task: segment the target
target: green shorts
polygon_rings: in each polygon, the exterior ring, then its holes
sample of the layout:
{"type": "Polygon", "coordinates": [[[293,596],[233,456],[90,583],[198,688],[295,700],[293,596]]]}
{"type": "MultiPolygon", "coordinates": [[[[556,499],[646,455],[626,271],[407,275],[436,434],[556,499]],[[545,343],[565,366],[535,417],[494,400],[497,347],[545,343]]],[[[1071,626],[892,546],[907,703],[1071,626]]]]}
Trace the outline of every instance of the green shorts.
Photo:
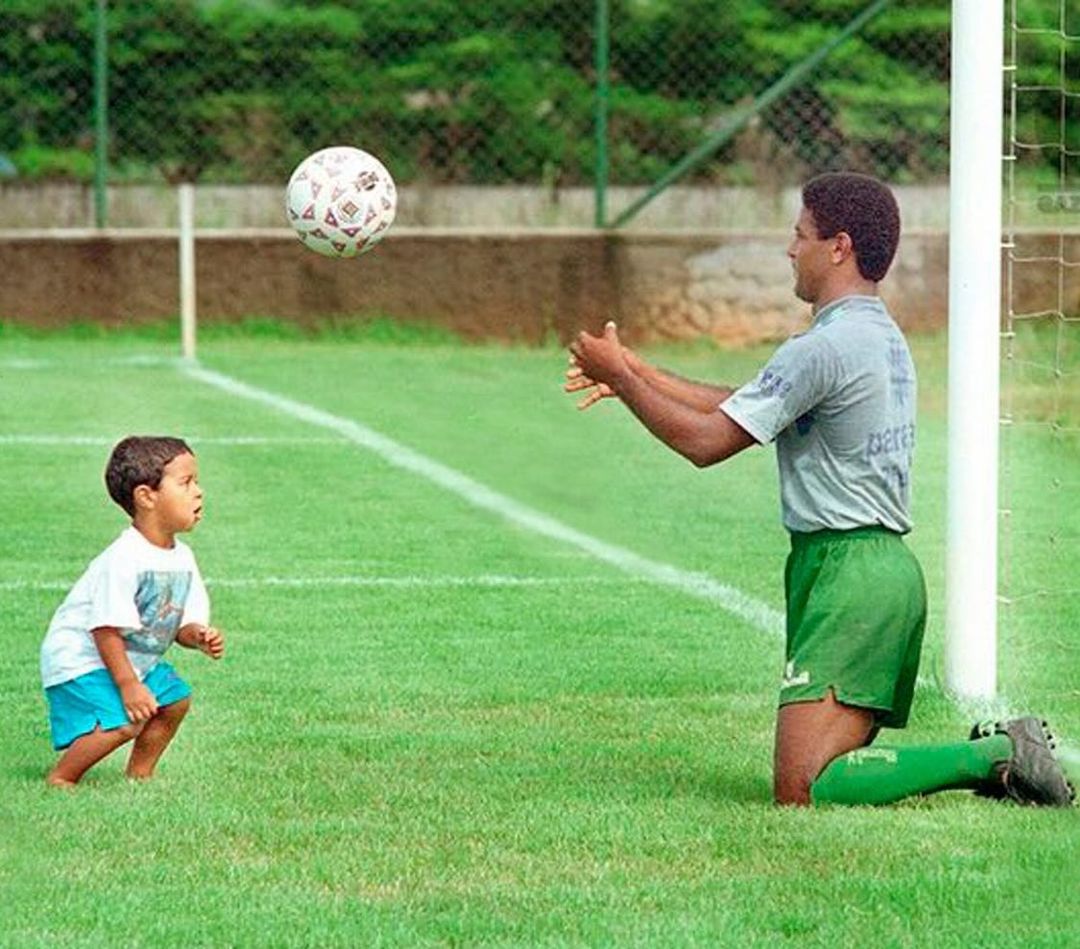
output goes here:
{"type": "Polygon", "coordinates": [[[841,703],[874,710],[877,725],[901,729],[907,723],[917,674],[926,616],[925,583],[920,565],[899,534],[880,528],[862,528],[846,531],[828,530],[791,534],[792,548],[785,567],[785,591],[787,608],[786,663],[779,705],[823,699],[830,689],[841,703]]]}

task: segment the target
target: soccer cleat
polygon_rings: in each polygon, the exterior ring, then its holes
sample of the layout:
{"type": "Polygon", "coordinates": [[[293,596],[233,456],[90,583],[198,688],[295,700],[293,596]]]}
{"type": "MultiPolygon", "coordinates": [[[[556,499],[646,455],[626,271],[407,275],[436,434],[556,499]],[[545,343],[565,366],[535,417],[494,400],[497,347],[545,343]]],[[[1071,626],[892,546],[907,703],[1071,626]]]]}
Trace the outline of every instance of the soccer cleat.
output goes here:
{"type": "Polygon", "coordinates": [[[1076,792],[1053,754],[1054,741],[1044,722],[1037,718],[1029,716],[1002,722],[981,722],[974,725],[969,736],[972,741],[1002,733],[1010,738],[1013,748],[1011,757],[995,766],[995,777],[975,793],[983,796],[1001,799],[1005,797],[1026,805],[1066,807],[1074,805],[1076,792]]]}

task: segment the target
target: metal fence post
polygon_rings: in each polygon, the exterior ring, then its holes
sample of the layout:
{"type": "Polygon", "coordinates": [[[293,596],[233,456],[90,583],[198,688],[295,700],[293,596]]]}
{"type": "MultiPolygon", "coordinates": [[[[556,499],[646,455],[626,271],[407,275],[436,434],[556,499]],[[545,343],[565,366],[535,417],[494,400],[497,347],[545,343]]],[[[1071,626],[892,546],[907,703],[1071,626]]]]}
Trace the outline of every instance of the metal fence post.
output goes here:
{"type": "Polygon", "coordinates": [[[94,101],[95,121],[94,195],[95,226],[103,229],[107,224],[107,155],[108,151],[107,88],[108,57],[107,52],[107,19],[106,0],[96,0],[95,9],[94,101]]]}
{"type": "Polygon", "coordinates": [[[596,73],[596,105],[595,128],[596,141],[595,190],[595,210],[594,221],[597,228],[606,227],[606,208],[608,177],[607,123],[609,104],[609,73],[610,17],[609,0],[597,0],[596,15],[595,65],[596,73]]]}

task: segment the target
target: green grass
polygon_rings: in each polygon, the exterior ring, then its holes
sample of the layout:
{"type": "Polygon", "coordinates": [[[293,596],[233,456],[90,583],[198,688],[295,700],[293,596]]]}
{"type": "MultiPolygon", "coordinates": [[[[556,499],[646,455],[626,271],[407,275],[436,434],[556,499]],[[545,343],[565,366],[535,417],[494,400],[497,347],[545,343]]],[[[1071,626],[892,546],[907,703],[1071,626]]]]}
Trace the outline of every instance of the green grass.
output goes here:
{"type": "MultiPolygon", "coordinates": [[[[736,946],[1060,946],[1080,943],[1075,866],[1078,815],[999,806],[958,791],[882,809],[777,810],[769,803],[771,736],[782,643],[706,600],[643,581],[477,507],[315,426],[191,380],[165,358],[176,347],[155,336],[0,335],[0,520],[0,612],[7,648],[0,656],[0,823],[0,896],[3,946],[731,945],[736,946]],[[229,649],[219,665],[178,649],[169,654],[196,690],[194,708],[151,785],[127,785],[120,757],[98,766],[74,794],[49,792],[41,780],[52,761],[36,663],[41,636],[67,585],[124,524],[100,483],[109,443],[132,431],[176,432],[192,439],[208,495],[206,520],[191,536],[229,649]],[[13,436],[99,438],[47,444],[13,436]]],[[[687,571],[702,571],[779,610],[785,537],[779,523],[772,451],[755,451],[701,473],[653,442],[614,404],[577,414],[561,390],[562,352],[411,339],[409,346],[330,333],[297,339],[266,329],[203,339],[204,365],[367,426],[577,530],[687,571]]],[[[1080,740],[1080,693],[1076,691],[1078,601],[1069,550],[1079,534],[1074,390],[1026,384],[1019,397],[1027,417],[1060,416],[1068,425],[1026,425],[1012,463],[1010,489],[1030,528],[1013,532],[1012,564],[1030,595],[1008,608],[1002,624],[1001,687],[1011,706],[1045,713],[1066,737],[1080,740]]],[[[969,719],[934,685],[942,651],[945,444],[943,339],[913,339],[922,384],[913,545],[926,567],[933,612],[912,726],[888,741],[940,741],[965,735],[969,719]]],[[[749,377],[768,349],[730,353],[695,345],[654,354],[686,374],[735,382],[749,377]]]]}

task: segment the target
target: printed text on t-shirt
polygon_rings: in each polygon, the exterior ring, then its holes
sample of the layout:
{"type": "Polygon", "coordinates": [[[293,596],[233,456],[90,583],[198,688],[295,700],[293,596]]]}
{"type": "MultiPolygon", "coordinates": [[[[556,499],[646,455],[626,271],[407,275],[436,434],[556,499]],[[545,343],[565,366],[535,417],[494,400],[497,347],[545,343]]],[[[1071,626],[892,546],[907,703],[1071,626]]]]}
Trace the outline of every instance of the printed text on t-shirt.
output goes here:
{"type": "Polygon", "coordinates": [[[762,393],[767,396],[773,396],[782,398],[788,394],[793,385],[777,373],[770,369],[764,368],[761,373],[758,385],[762,393]]]}
{"type": "Polygon", "coordinates": [[[914,448],[915,428],[913,422],[884,429],[870,433],[867,439],[867,457],[873,457],[880,454],[890,454],[903,451],[910,451],[914,448]]]}

